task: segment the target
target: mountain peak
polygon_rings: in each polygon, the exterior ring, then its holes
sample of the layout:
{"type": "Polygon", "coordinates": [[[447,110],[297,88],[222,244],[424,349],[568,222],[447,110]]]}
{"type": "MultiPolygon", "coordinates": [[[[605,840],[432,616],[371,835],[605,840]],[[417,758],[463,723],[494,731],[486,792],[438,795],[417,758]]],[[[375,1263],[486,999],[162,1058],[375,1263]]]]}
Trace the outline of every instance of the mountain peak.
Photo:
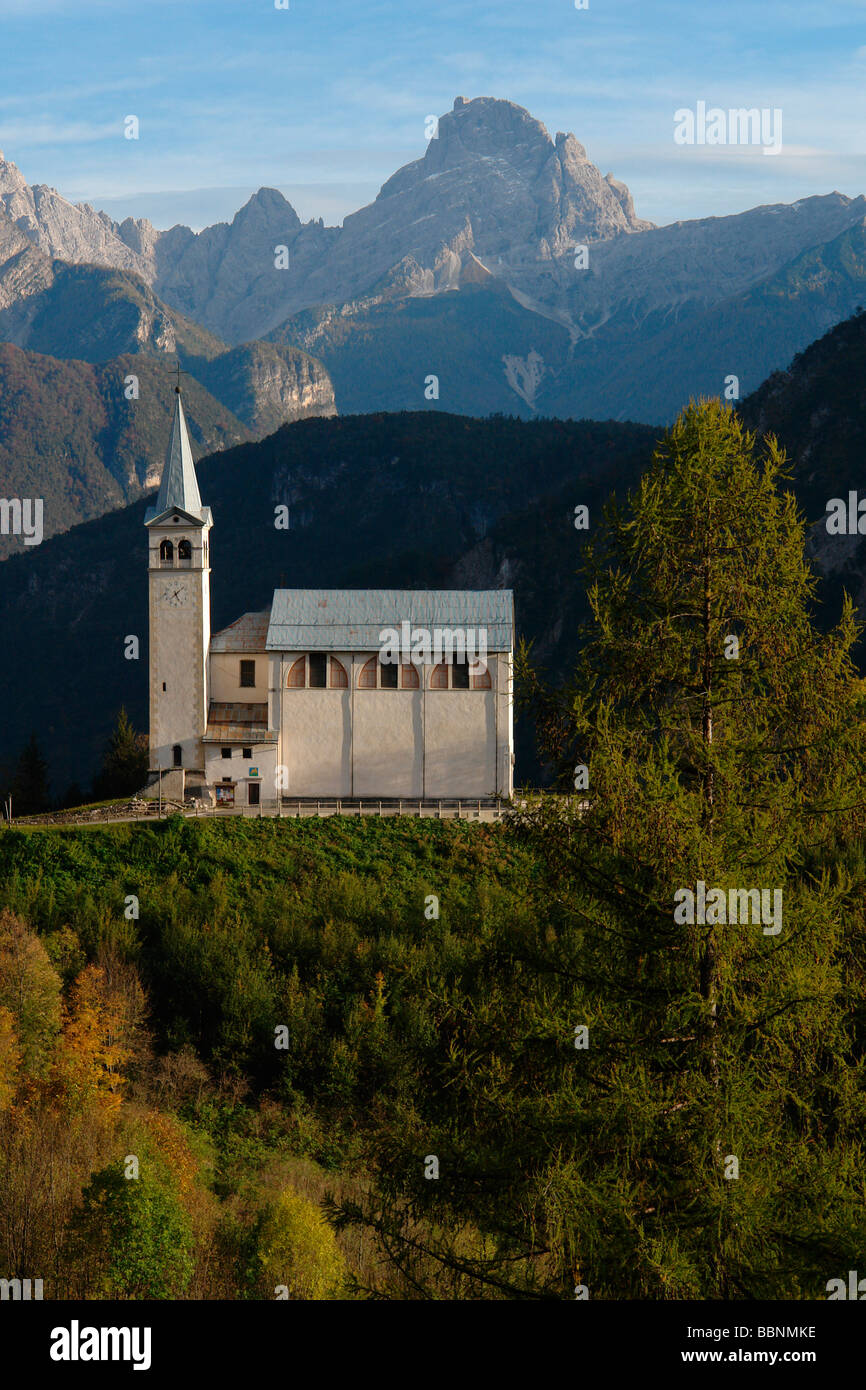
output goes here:
{"type": "Polygon", "coordinates": [[[280,191],[276,188],[264,186],[258,189],[235,215],[233,225],[255,218],[271,218],[275,216],[281,219],[293,228],[300,227],[301,223],[296,211],[280,191]]]}
{"type": "Polygon", "coordinates": [[[27,188],[26,180],[17,167],[12,161],[7,161],[2,150],[0,150],[0,195],[18,193],[27,188]]]}
{"type": "Polygon", "coordinates": [[[426,155],[433,163],[448,163],[465,158],[505,155],[518,162],[527,155],[539,159],[548,158],[553,146],[546,128],[524,108],[508,100],[489,97],[457,97],[451,111],[439,118],[437,139],[430,142],[426,155]]]}
{"type": "MultiPolygon", "coordinates": [[[[577,242],[607,239],[625,233],[649,229],[653,225],[636,217],[628,188],[611,177],[605,180],[573,133],[557,132],[554,142],[543,123],[522,106],[501,98],[458,96],[451,111],[442,116],[423,156],[399,170],[384,184],[373,206],[347,219],[344,226],[372,224],[382,211],[382,202],[389,200],[389,226],[396,218],[434,234],[438,245],[457,234],[468,216],[471,243],[476,255],[538,262],[562,255],[577,242]],[[396,199],[413,205],[410,211],[396,212],[396,199]]],[[[435,246],[403,248],[428,256],[435,246]]]]}

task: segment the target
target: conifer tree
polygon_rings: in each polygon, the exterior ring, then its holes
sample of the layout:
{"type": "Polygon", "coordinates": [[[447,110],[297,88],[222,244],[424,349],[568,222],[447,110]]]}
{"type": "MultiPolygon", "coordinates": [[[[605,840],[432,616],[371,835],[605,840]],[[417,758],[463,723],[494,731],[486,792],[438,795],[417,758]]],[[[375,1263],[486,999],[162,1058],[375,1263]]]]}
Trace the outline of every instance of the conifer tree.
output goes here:
{"type": "Polygon", "coordinates": [[[101,769],[94,782],[94,795],[100,799],[129,795],[140,789],[146,780],[148,756],[146,739],[134,730],[124,707],[121,708],[106,748],[101,769]]]}
{"type": "Polygon", "coordinates": [[[662,443],[630,506],[609,508],[605,529],[589,555],[591,619],[575,679],[564,695],[564,753],[579,785],[585,767],[589,782],[557,828],[546,808],[528,818],[599,902],[598,918],[584,945],[596,996],[610,1005],[604,1048],[626,1086],[627,1107],[646,1136],[645,1148],[632,1148],[627,1171],[652,1193],[633,1241],[634,1293],[647,1293],[649,1271],[694,1296],[815,1296],[864,1232],[854,1176],[859,1154],[856,1122],[843,1135],[833,1115],[864,1116],[864,1070],[848,1048],[851,1016],[844,969],[853,926],[851,883],[832,871],[838,838],[863,826],[862,699],[850,653],[859,631],[848,600],[835,630],[822,635],[813,624],[815,579],[804,554],[805,527],[791,494],[782,490],[786,461],[773,438],[760,449],[732,412],[713,401],[689,406],[662,443]],[[754,921],[754,890],[779,891],[779,919],[754,921]],[[716,898],[703,914],[683,900],[702,886],[716,898]]]}
{"type": "Polygon", "coordinates": [[[12,806],[13,816],[37,814],[49,808],[50,800],[47,766],[34,731],[23,749],[18,761],[11,784],[12,806]]]}
{"type": "Polygon", "coordinates": [[[624,508],[612,504],[587,560],[591,614],[574,678],[562,692],[547,689],[522,658],[523,698],[537,710],[570,796],[530,798],[516,831],[541,849],[550,874],[548,915],[534,926],[516,916],[481,934],[474,976],[438,986],[435,1031],[442,1044],[420,1054],[418,1089],[388,1106],[374,1156],[379,1175],[377,1200],[335,1214],[374,1226],[419,1289],[436,1290],[436,1277],[467,1281],[487,1297],[574,1297],[697,1298],[824,1297],[827,1282],[853,1267],[866,1242],[860,1136],[866,1116],[866,1077],[855,1026],[865,960],[862,903],[844,868],[844,843],[863,829],[863,702],[850,653],[859,631],[849,601],[836,628],[823,635],[813,621],[816,582],[804,554],[805,524],[784,484],[786,461],[773,438],[760,445],[718,401],[687,408],[656,450],[651,468],[624,508]],[[418,1151],[438,1156],[440,1178],[424,1183],[418,1151]],[[711,911],[696,907],[702,883],[711,911]]]}

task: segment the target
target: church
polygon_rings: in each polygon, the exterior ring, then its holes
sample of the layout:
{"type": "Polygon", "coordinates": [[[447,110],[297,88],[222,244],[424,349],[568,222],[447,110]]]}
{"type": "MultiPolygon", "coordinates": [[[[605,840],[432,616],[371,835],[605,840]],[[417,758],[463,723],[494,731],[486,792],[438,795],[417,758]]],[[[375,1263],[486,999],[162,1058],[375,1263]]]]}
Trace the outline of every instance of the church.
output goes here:
{"type": "Polygon", "coordinates": [[[202,505],[179,388],[158,499],[147,511],[149,594],[149,700],[151,788],[178,802],[194,797],[217,809],[258,808],[273,814],[287,801],[487,801],[510,798],[513,786],[513,593],[509,590],[365,590],[277,589],[268,608],[243,615],[219,633],[210,633],[210,508],[202,505]]]}

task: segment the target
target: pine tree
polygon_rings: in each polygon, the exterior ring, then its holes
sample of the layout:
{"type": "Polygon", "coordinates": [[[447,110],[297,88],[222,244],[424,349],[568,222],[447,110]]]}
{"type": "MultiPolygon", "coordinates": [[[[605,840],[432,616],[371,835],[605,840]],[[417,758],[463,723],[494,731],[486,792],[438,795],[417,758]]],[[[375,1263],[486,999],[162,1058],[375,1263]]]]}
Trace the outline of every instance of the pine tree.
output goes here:
{"type": "Polygon", "coordinates": [[[38,814],[48,809],[51,805],[48,779],[47,766],[34,732],[20,755],[12,781],[11,788],[13,817],[38,814]]]}
{"type": "Polygon", "coordinates": [[[113,730],[105,750],[101,769],[94,782],[94,794],[97,799],[104,799],[132,794],[139,790],[146,780],[148,759],[147,742],[144,736],[136,733],[127,715],[125,708],[121,707],[113,730]]]}

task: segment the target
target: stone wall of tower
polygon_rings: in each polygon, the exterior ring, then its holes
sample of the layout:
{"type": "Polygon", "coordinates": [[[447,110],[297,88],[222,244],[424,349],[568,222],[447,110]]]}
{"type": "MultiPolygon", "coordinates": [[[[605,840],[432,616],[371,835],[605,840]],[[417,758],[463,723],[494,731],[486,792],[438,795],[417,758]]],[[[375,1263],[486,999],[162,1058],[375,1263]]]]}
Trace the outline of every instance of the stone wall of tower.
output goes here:
{"type": "Polygon", "coordinates": [[[206,729],[208,705],[207,666],[210,631],[209,567],[203,563],[202,541],[207,539],[209,528],[172,523],[170,519],[166,525],[150,527],[149,608],[150,734],[150,770],[173,766],[175,745],[180,747],[184,769],[204,771],[204,757],[201,739],[206,729]],[[191,540],[194,556],[190,567],[164,566],[160,565],[160,542],[168,537],[176,548],[180,538],[191,540]]]}

